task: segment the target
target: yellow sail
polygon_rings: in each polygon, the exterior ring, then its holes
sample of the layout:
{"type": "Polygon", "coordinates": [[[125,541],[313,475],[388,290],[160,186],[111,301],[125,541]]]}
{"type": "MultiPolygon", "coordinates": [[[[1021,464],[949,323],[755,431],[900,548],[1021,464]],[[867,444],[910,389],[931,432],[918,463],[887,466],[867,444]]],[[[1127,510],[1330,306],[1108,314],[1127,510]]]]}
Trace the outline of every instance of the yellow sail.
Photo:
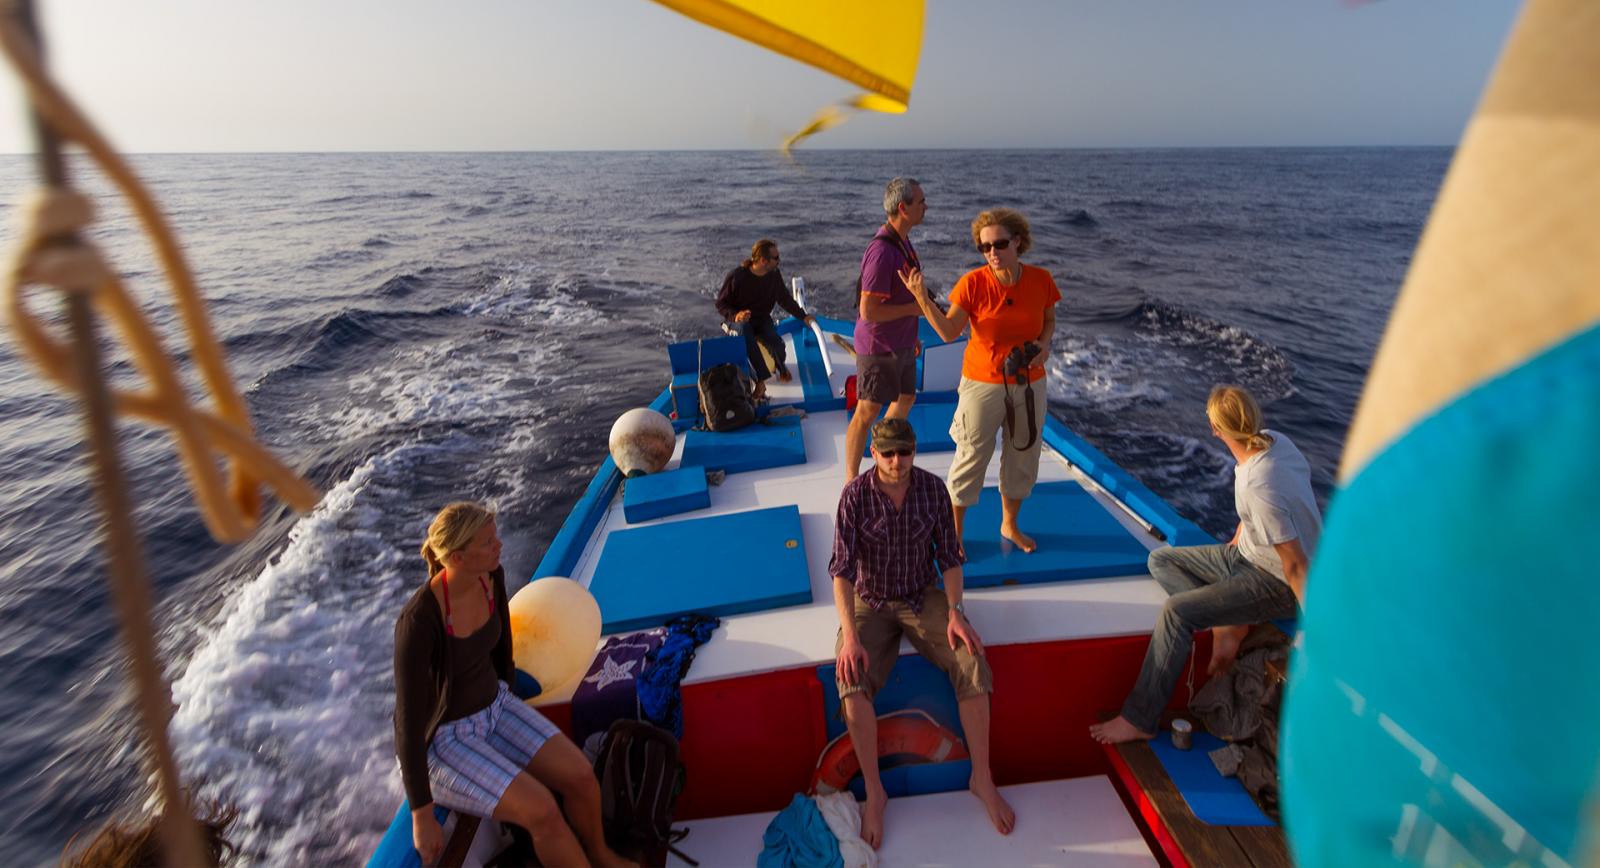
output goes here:
{"type": "MultiPolygon", "coordinates": [[[[822,70],[862,87],[866,92],[847,102],[846,107],[888,113],[906,112],[920,56],[924,11],[924,0],[874,0],[870,2],[839,0],[656,0],[660,4],[700,22],[822,70]]],[[[841,123],[846,114],[838,107],[828,107],[784,144],[785,151],[801,139],[841,123]]]]}

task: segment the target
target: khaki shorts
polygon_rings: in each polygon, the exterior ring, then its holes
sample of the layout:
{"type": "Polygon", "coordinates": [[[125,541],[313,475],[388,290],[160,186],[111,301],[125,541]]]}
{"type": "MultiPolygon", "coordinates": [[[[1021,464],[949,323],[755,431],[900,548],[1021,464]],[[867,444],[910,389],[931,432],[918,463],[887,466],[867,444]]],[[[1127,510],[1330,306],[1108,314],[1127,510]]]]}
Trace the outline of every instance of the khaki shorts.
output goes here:
{"type": "Polygon", "coordinates": [[[902,395],[914,395],[916,388],[916,351],[911,347],[891,354],[858,356],[856,360],[858,376],[858,399],[885,405],[895,402],[902,395]]]}
{"type": "MultiPolygon", "coordinates": [[[[962,377],[958,389],[958,401],[950,431],[957,448],[946,481],[954,506],[969,507],[978,502],[996,444],[996,435],[1004,429],[1006,385],[982,382],[962,377]]],[[[1019,444],[1027,441],[1028,412],[1025,387],[1013,384],[1009,387],[1014,408],[1015,433],[1004,433],[1000,464],[1000,494],[1006,498],[1020,500],[1028,498],[1037,479],[1043,440],[1042,431],[1029,450],[1020,451],[1011,444],[1012,437],[1019,444]]],[[[1032,388],[1036,424],[1042,429],[1048,412],[1047,377],[1034,382],[1032,388]]]]}
{"type": "MultiPolygon", "coordinates": [[[[949,647],[947,635],[950,608],[943,589],[931,585],[925,590],[921,614],[902,601],[888,602],[882,610],[875,610],[858,597],[854,598],[854,618],[859,640],[865,649],[868,660],[864,680],[848,686],[836,672],[836,687],[841,698],[863,692],[871,701],[886,683],[899,654],[900,639],[903,634],[919,653],[947,674],[959,700],[992,693],[992,672],[985,658],[973,654],[963,642],[956,650],[949,647]]],[[[842,629],[836,637],[836,658],[843,645],[842,629]]]]}

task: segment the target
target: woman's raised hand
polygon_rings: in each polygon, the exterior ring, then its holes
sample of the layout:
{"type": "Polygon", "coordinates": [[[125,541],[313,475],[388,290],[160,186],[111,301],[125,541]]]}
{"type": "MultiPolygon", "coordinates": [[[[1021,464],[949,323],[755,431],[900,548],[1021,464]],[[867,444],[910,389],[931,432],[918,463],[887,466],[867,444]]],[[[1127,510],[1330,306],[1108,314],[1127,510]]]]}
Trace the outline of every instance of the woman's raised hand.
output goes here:
{"type": "Polygon", "coordinates": [[[899,271],[899,276],[905,286],[920,303],[926,300],[927,296],[922,272],[918,268],[907,266],[899,271]]]}

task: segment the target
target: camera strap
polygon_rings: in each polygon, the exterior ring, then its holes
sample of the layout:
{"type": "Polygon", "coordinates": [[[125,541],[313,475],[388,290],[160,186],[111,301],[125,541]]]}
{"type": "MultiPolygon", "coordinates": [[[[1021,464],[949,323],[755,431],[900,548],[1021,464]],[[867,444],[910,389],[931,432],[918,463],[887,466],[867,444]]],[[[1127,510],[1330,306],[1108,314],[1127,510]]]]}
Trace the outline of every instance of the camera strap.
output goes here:
{"type": "MultiPolygon", "coordinates": [[[[1023,385],[1023,396],[1027,406],[1028,439],[1026,444],[1018,447],[1015,443],[1015,410],[1009,381],[1004,383],[1005,392],[1004,397],[1006,438],[1008,445],[1020,451],[1026,451],[1032,448],[1037,441],[1040,431],[1037,418],[1032,384],[1031,380],[1024,380],[1023,385]]],[[[1027,377],[1026,372],[1020,376],[1027,377]]]]}

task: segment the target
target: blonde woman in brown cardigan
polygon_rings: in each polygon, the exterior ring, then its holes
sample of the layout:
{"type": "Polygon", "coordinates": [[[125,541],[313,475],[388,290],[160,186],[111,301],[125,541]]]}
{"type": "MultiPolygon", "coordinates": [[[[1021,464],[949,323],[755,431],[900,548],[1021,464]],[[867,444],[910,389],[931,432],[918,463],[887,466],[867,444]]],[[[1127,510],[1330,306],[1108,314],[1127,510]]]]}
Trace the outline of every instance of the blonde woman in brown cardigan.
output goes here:
{"type": "Polygon", "coordinates": [[[453,503],[440,512],[431,525],[422,550],[430,578],[409,600],[397,621],[395,653],[396,703],[396,745],[404,786],[412,811],[413,841],[425,864],[436,860],[443,848],[442,828],[433,815],[433,802],[450,809],[519,825],[530,833],[538,856],[545,865],[627,865],[605,843],[601,822],[599,785],[590,765],[578,747],[545,718],[508,691],[513,675],[511,631],[499,540],[493,514],[475,503],[453,503]]]}

